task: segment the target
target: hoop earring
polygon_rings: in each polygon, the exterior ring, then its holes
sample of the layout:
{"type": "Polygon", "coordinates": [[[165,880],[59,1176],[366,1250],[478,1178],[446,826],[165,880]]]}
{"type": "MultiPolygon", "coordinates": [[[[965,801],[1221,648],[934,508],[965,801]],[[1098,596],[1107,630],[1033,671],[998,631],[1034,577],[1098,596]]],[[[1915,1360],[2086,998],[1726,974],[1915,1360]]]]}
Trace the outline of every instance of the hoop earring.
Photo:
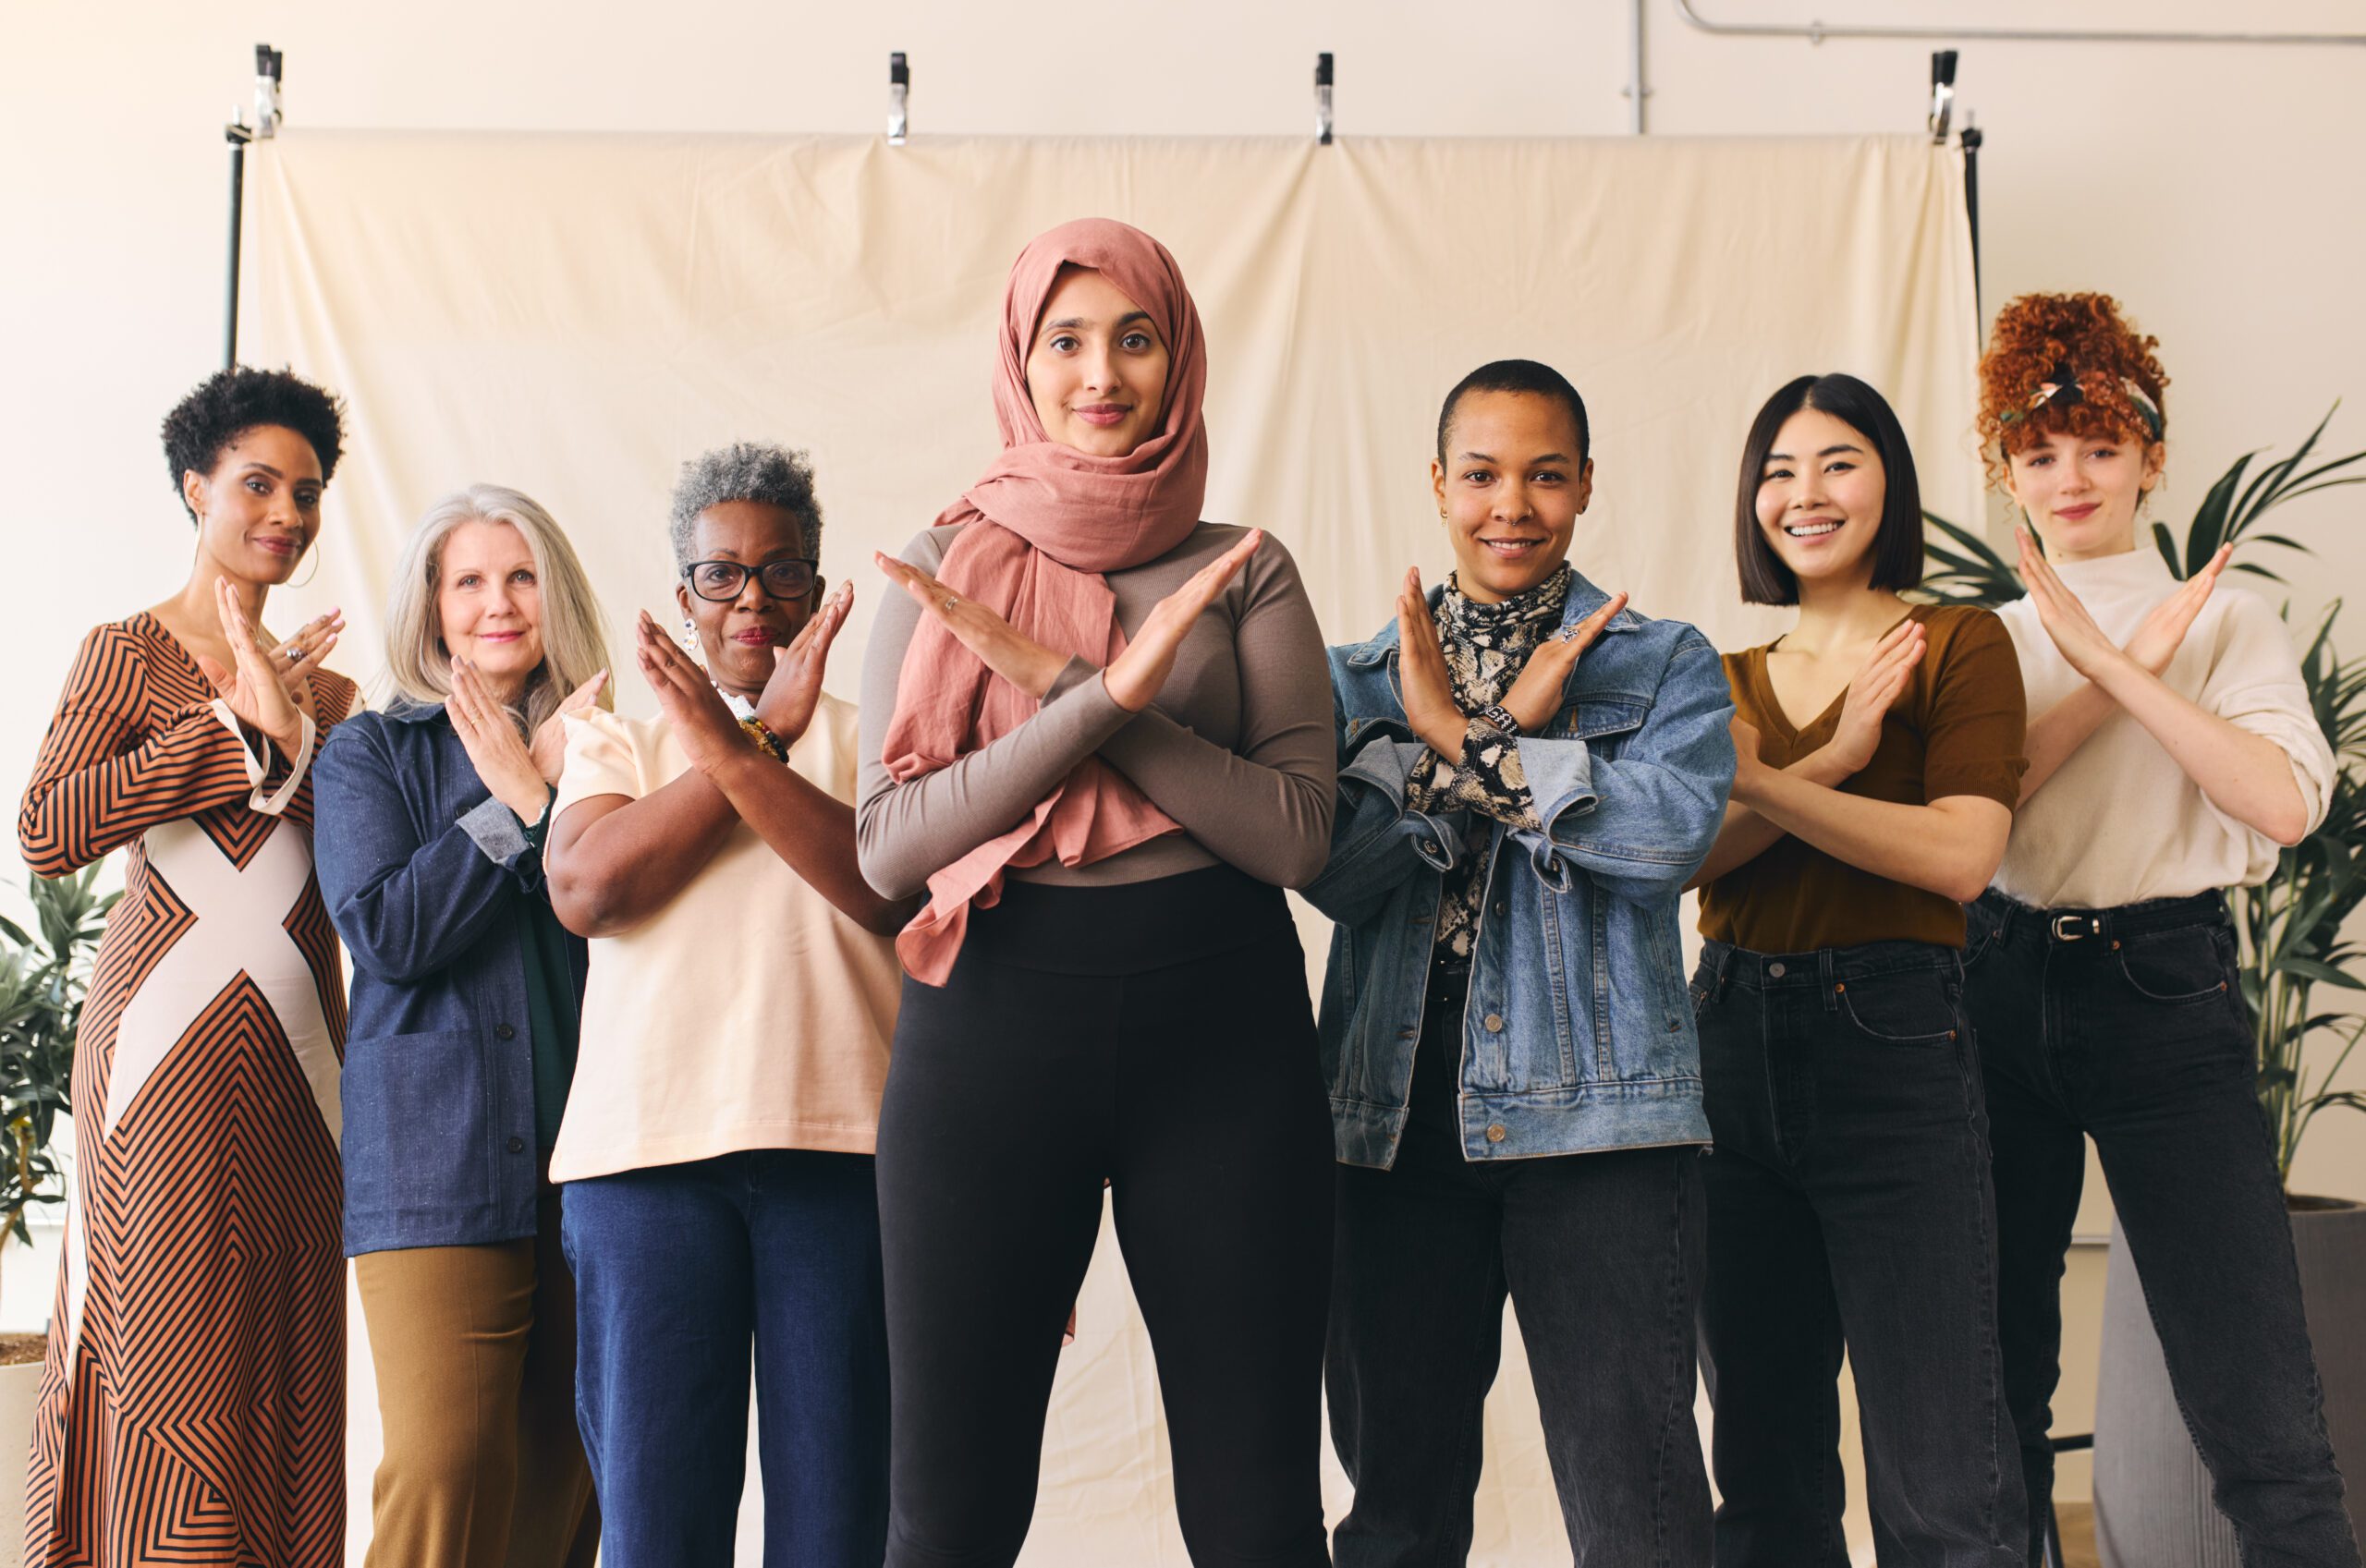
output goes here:
{"type": "Polygon", "coordinates": [[[318,577],[322,556],[320,548],[316,545],[310,553],[311,559],[311,573],[301,582],[291,582],[286,586],[293,590],[308,589],[318,577]]]}

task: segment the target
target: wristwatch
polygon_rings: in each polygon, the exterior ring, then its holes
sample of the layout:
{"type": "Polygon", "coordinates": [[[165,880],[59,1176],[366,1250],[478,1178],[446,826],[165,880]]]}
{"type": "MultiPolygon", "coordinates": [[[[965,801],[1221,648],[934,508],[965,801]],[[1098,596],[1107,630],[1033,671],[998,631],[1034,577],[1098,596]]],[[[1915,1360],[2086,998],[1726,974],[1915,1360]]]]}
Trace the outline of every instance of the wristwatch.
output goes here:
{"type": "Polygon", "coordinates": [[[1507,737],[1517,737],[1522,734],[1522,729],[1516,718],[1501,703],[1487,706],[1481,715],[1482,721],[1507,737]]]}

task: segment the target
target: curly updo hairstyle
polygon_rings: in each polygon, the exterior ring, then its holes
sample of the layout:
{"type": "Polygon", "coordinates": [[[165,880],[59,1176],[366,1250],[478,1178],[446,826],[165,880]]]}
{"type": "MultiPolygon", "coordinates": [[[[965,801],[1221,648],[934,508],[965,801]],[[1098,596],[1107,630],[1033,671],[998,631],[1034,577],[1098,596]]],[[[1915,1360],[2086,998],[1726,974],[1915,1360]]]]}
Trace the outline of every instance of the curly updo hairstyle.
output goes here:
{"type": "Polygon", "coordinates": [[[2002,484],[2011,457],[2048,435],[2099,436],[2145,444],[2163,439],[2166,423],[2163,395],[2168,379],[2154,353],[2159,340],[2139,333],[2113,297],[2103,293],[2025,294],[2000,310],[1979,368],[1981,394],[1977,428],[1990,480],[2002,484]],[[2044,386],[2073,383],[2076,395],[2042,396],[2044,386]],[[2150,413],[2128,393],[2131,385],[2151,406],[2150,413]]]}
{"type": "Polygon", "coordinates": [[[343,404],[334,394],[287,371],[267,371],[240,366],[220,371],[201,383],[172,408],[162,424],[162,439],[175,496],[189,509],[181,484],[185,471],[211,474],[226,448],[248,432],[266,425],[290,429],[310,443],[319,462],[324,485],[333,474],[342,454],[343,404]]]}

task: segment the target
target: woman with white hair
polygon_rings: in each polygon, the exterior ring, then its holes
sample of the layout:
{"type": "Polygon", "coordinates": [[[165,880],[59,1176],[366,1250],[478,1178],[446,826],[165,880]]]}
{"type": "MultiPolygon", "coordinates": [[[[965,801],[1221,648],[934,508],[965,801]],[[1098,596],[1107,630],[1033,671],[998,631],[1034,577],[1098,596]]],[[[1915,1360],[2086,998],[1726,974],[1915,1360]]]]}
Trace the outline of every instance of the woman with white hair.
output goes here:
{"type": "Polygon", "coordinates": [[[544,509],[516,490],[476,484],[433,505],[406,545],[387,615],[388,708],[340,724],[316,762],[318,877],[331,918],[356,963],[344,1081],[345,1251],[354,1258],[378,1383],[385,1450],[374,1481],[370,1564],[421,1568],[590,1568],[600,1528],[573,1406],[575,1289],[559,1247],[557,1192],[546,1173],[574,1068],[587,946],[555,920],[540,856],[564,755],[564,715],[592,709],[608,678],[602,614],[573,548],[544,509]]]}
{"type": "Polygon", "coordinates": [[[686,464],[670,509],[677,607],[696,662],[643,614],[635,654],[661,711],[651,722],[592,713],[570,724],[552,845],[552,902],[562,921],[595,946],[576,1088],[551,1167],[564,1187],[564,1238],[582,1307],[577,1409],[603,1512],[604,1568],[661,1568],[731,1562],[744,1469],[752,1353],[764,1501],[765,1562],[774,1568],[855,1568],[882,1562],[886,1516],[887,1368],[873,1147],[901,976],[890,939],[914,907],[873,893],[856,866],[856,711],[820,689],[827,652],[853,599],[818,576],[822,517],[806,460],[776,446],[739,443],[686,464]]]}

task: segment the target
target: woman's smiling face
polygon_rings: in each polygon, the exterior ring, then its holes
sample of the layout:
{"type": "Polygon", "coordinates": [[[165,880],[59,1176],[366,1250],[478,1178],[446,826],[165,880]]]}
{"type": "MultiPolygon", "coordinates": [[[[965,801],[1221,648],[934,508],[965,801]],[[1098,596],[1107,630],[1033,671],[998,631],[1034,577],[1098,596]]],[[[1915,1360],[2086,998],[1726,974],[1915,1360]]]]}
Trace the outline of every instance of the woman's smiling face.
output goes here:
{"type": "Polygon", "coordinates": [[[1888,496],[1885,469],[1872,440],[1823,409],[1803,407],[1784,421],[1761,468],[1754,514],[1769,547],[1801,584],[1870,576],[1888,496]]]}
{"type": "Polygon", "coordinates": [[[200,547],[230,579],[271,587],[288,581],[319,533],[323,480],[317,454],[305,437],[286,426],[263,424],[243,431],[224,446],[211,473],[188,472],[183,479],[183,497],[199,521],[200,547]]]}
{"type": "Polygon", "coordinates": [[[805,557],[803,530],[796,515],[785,507],[751,500],[734,500],[712,504],[699,514],[693,526],[691,559],[698,562],[728,562],[749,568],[735,596],[717,602],[692,592],[687,583],[677,584],[677,603],[693,623],[711,679],[725,689],[753,699],[768,683],[776,661],[775,650],[786,648],[810,618],[824,586],[817,574],[801,598],[776,598],[764,589],[760,570],[768,563],[805,557]]]}
{"type": "Polygon", "coordinates": [[[1590,501],[1593,465],[1582,453],[1575,417],[1555,398],[1522,392],[1470,392],[1457,401],[1449,419],[1445,461],[1433,463],[1433,488],[1456,555],[1457,586],[1464,594],[1482,602],[1499,602],[1547,579],[1567,558],[1575,520],[1590,501]]]}
{"type": "Polygon", "coordinates": [[[2122,553],[2133,548],[2136,515],[2144,494],[2159,481],[2166,449],[2163,444],[2108,434],[2078,435],[2060,431],[2047,433],[2024,449],[2008,454],[2007,491],[2024,509],[2054,560],[2073,561],[2122,553]]]}
{"type": "Polygon", "coordinates": [[[506,700],[523,687],[543,660],[540,622],[539,572],[531,548],[518,529],[508,522],[477,517],[453,527],[436,552],[436,620],[444,646],[450,655],[470,660],[506,700]]]}
{"type": "Polygon", "coordinates": [[[1027,384],[1038,418],[1049,439],[1092,456],[1125,456],[1160,430],[1170,359],[1169,349],[1148,313],[1097,270],[1064,266],[1046,302],[1025,363],[1027,384]]]}

